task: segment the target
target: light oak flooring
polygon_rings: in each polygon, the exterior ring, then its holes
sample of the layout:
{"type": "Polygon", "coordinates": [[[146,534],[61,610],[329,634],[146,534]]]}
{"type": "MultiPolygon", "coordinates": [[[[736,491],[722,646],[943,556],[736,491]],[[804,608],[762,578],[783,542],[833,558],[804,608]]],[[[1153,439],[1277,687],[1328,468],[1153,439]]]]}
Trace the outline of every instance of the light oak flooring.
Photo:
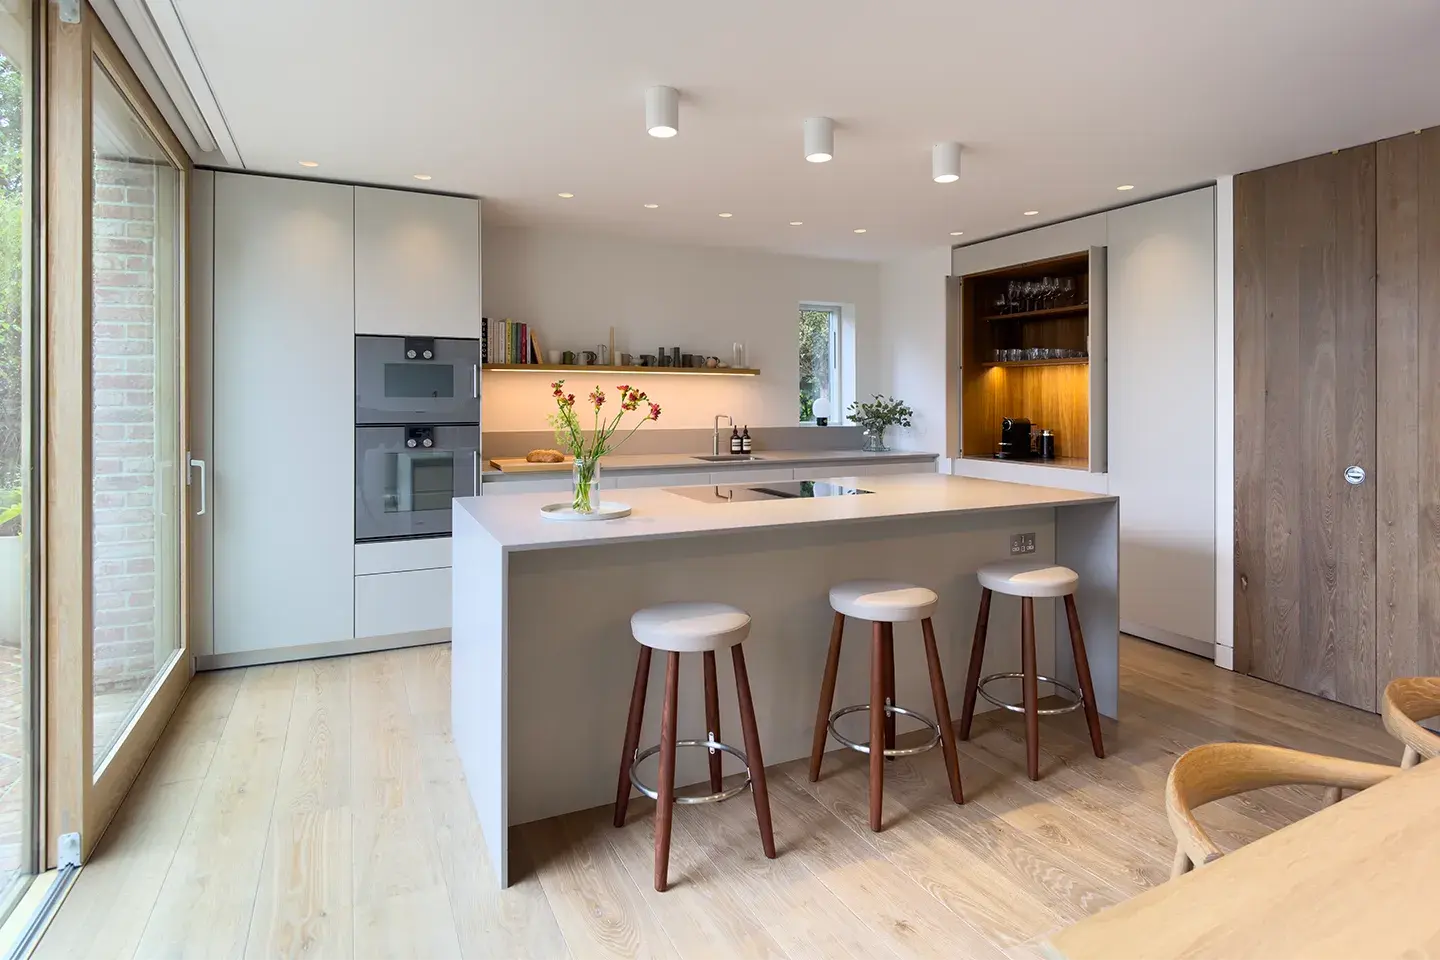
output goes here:
{"type": "MultiPolygon", "coordinates": [[[[1122,644],[1122,723],[1103,722],[1109,759],[1094,759],[1077,714],[1042,721],[1042,781],[1024,776],[1023,724],[1017,715],[985,714],[960,755],[967,805],[949,803],[939,750],[886,765],[886,829],[877,836],[867,826],[865,757],[846,751],[829,754],[820,783],[807,782],[804,760],[768,771],[779,859],[763,859],[748,794],[724,804],[676,808],[669,893],[651,889],[653,803],[632,800],[628,826],[615,830],[604,808],[523,826],[515,830],[518,884],[503,893],[495,887],[448,730],[449,649],[440,646],[197,676],[161,744],[40,945],[39,958],[116,957],[555,957],[994,958],[1029,955],[1028,941],[1166,880],[1173,847],[1162,806],[1163,781],[1177,753],[1204,742],[1241,738],[1393,764],[1400,754],[1376,717],[1221,670],[1203,660],[1127,638],[1122,644]]],[[[1201,818],[1231,846],[1247,842],[1318,807],[1319,791],[1288,787],[1216,804],[1201,818]]],[[[614,725],[618,751],[625,717],[595,718],[614,725]]]]}

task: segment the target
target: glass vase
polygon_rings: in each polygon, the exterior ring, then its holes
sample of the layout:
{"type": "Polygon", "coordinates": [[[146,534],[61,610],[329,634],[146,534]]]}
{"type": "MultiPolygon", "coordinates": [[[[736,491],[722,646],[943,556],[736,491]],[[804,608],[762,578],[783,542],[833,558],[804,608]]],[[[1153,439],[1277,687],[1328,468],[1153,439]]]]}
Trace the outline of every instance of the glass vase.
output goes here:
{"type": "Polygon", "coordinates": [[[594,458],[578,458],[574,460],[572,474],[572,509],[579,514],[591,514],[600,506],[600,480],[601,470],[599,460],[594,458]]]}
{"type": "Polygon", "coordinates": [[[864,452],[888,452],[889,450],[884,441],[884,427],[866,427],[864,434],[865,440],[863,448],[864,452]]]}

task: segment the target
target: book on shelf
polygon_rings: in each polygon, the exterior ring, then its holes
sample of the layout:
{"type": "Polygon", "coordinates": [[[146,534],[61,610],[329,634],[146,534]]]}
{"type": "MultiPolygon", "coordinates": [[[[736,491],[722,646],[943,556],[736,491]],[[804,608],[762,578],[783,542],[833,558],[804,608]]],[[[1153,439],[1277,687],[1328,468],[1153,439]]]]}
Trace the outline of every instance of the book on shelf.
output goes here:
{"type": "Polygon", "coordinates": [[[536,328],[529,324],[506,319],[481,318],[481,359],[484,364],[537,365],[541,363],[543,355],[536,328]]]}

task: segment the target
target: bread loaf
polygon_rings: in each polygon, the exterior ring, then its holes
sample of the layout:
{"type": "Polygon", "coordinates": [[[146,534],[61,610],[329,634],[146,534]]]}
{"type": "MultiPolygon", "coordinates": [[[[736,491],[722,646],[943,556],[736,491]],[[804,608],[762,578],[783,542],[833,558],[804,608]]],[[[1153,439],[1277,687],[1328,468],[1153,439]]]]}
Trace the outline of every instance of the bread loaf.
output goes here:
{"type": "Polygon", "coordinates": [[[564,462],[565,458],[564,454],[557,450],[549,449],[537,449],[529,452],[525,458],[527,462],[536,463],[560,463],[564,462]]]}

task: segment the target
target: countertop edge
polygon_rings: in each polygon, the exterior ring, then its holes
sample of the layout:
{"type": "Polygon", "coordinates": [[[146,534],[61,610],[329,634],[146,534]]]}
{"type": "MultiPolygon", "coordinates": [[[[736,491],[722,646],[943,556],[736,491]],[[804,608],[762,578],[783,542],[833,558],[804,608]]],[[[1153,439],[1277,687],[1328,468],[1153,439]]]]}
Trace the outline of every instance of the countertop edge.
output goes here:
{"type": "MultiPolygon", "coordinates": [[[[919,462],[938,461],[941,455],[931,452],[905,451],[872,452],[856,451],[815,451],[809,456],[788,452],[769,457],[764,450],[754,455],[759,459],[744,461],[721,461],[667,462],[608,467],[601,459],[606,476],[681,471],[707,472],[735,468],[763,468],[767,466],[820,465],[834,465],[874,462],[919,462]]],[[[548,475],[565,476],[566,470],[545,470],[508,473],[487,467],[481,472],[481,482],[496,482],[543,479],[548,475]]],[[[699,455],[683,454],[655,454],[656,457],[690,457],[699,455]]]]}

